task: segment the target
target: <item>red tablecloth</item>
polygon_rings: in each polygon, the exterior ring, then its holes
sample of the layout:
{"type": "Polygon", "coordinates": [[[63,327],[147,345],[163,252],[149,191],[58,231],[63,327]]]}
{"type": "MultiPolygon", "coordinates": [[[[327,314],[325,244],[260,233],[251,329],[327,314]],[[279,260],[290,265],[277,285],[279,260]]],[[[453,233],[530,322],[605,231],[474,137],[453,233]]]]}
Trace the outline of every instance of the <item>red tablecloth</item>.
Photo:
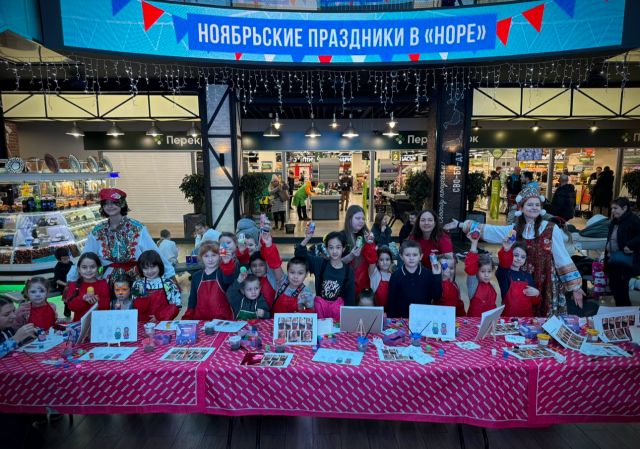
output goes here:
{"type": "MultiPolygon", "coordinates": [[[[230,415],[289,415],[463,423],[492,427],[519,427],[575,422],[615,422],[640,421],[640,355],[635,352],[631,358],[591,359],[573,351],[558,350],[568,358],[562,365],[554,360],[520,361],[512,357],[506,360],[501,357],[501,349],[505,344],[503,337],[484,339],[479,350],[463,350],[451,343],[431,343],[435,351],[442,347],[446,352],[433,363],[422,366],[413,362],[380,362],[374,347],[367,351],[359,368],[312,362],[313,350],[305,347],[290,348],[295,355],[288,369],[262,368],[240,366],[244,351],[231,352],[225,342],[228,334],[207,336],[200,332],[197,346],[217,348],[205,363],[158,361],[169,347],[161,347],[148,355],[140,348],[125,362],[81,362],[80,367],[58,368],[39,363],[60,353],[59,349],[36,355],[18,354],[0,359],[0,412],[40,412],[47,407],[63,413],[206,413],[230,415]],[[491,356],[491,348],[498,348],[498,357],[491,356]]],[[[459,340],[472,340],[477,331],[477,320],[469,319],[469,324],[462,325],[459,340]]],[[[355,336],[340,334],[334,348],[356,350],[355,336]]],[[[264,341],[271,339],[272,321],[264,321],[258,327],[264,341]]]]}

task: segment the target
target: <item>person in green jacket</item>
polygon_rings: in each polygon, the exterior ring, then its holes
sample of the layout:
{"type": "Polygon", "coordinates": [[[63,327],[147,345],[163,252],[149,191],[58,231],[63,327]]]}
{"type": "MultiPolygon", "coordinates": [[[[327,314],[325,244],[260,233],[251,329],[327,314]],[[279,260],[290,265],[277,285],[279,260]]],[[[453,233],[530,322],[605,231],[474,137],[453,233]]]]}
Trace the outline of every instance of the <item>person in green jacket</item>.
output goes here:
{"type": "Polygon", "coordinates": [[[312,186],[311,181],[307,180],[300,188],[298,188],[294,194],[292,203],[297,209],[297,213],[299,221],[309,220],[307,215],[306,204],[306,199],[312,195],[311,186],[312,186]]]}

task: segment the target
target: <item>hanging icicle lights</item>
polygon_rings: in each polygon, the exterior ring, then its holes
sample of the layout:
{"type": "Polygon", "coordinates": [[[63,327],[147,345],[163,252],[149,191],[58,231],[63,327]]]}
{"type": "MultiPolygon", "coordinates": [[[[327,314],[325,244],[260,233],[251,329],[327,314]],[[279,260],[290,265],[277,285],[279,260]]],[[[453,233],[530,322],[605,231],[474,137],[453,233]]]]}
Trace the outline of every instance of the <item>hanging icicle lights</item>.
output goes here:
{"type": "Polygon", "coordinates": [[[438,83],[442,83],[450,101],[458,101],[464,91],[473,87],[495,88],[509,86],[537,88],[542,87],[578,87],[596,82],[598,87],[609,87],[609,83],[623,89],[629,80],[630,70],[640,68],[638,64],[625,61],[611,62],[605,57],[561,59],[537,62],[518,62],[487,65],[443,66],[438,67],[381,69],[373,68],[330,70],[325,69],[291,70],[276,68],[219,67],[154,63],[69,56],[73,62],[14,63],[6,61],[0,64],[0,70],[9,72],[15,79],[15,90],[51,93],[73,90],[99,94],[102,90],[120,90],[135,95],[140,91],[166,91],[172,94],[199,89],[208,84],[226,84],[232,88],[245,109],[257,97],[271,97],[281,110],[288,97],[304,97],[310,105],[320,103],[329,94],[341,99],[341,111],[342,115],[364,90],[369,94],[374,93],[387,114],[399,96],[414,98],[415,107],[418,111],[429,102],[429,94],[438,83]]]}

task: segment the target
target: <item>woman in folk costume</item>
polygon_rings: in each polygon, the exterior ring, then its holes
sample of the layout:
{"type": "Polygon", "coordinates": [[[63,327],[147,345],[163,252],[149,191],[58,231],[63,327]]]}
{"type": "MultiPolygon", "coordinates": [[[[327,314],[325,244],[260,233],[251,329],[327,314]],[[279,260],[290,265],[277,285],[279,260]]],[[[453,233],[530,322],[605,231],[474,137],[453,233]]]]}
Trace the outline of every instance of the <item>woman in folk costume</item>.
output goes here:
{"type": "MultiPolygon", "coordinates": [[[[100,202],[100,214],[106,221],[95,226],[92,231],[88,234],[83,253],[93,252],[99,256],[101,264],[105,271],[101,278],[109,279],[113,271],[117,270],[119,275],[126,273],[132,277],[136,278],[141,275],[136,270],[137,260],[144,251],[151,250],[158,252],[158,248],[145,226],[141,223],[128,217],[129,208],[126,200],[127,194],[119,189],[107,188],[101,190],[99,194],[100,202]]],[[[170,262],[161,256],[163,263],[165,276],[171,278],[175,276],[175,269],[170,262]]],[[[70,281],[75,281],[78,277],[77,267],[73,266],[66,277],[70,281]]]]}
{"type": "MultiPolygon", "coordinates": [[[[544,198],[535,187],[525,187],[516,198],[518,209],[516,213],[516,222],[512,225],[502,226],[482,224],[477,226],[483,240],[489,243],[500,244],[515,230],[517,241],[522,241],[526,244],[528,256],[523,270],[532,274],[536,287],[540,292],[542,300],[534,308],[534,315],[539,316],[558,315],[566,312],[566,301],[562,288],[571,293],[574,301],[581,309],[584,293],[581,288],[582,281],[581,276],[566,249],[564,245],[562,231],[554,224],[542,219],[546,212],[541,208],[544,198]]],[[[445,230],[452,230],[459,227],[466,233],[470,232],[472,221],[459,222],[454,220],[445,226],[445,230]]]]}

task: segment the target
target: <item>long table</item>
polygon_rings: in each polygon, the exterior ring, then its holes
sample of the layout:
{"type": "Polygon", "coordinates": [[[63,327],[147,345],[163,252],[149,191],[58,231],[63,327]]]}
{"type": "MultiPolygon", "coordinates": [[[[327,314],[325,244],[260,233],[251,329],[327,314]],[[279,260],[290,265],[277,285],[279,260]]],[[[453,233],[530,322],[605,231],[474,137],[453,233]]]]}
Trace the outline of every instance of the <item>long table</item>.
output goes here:
{"type": "MultiPolygon", "coordinates": [[[[232,416],[253,415],[276,415],[398,420],[469,424],[492,428],[529,427],[563,423],[640,421],[640,355],[636,350],[630,358],[590,358],[573,351],[560,350],[566,357],[565,363],[549,360],[521,361],[511,357],[504,359],[500,354],[505,343],[503,337],[485,339],[478,350],[464,350],[451,343],[431,342],[436,362],[422,366],[413,362],[381,362],[373,347],[366,353],[359,368],[312,362],[313,350],[307,347],[290,347],[295,356],[287,369],[240,366],[245,351],[231,351],[226,342],[228,334],[206,335],[200,328],[198,347],[215,347],[213,355],[203,362],[165,362],[158,360],[171,346],[161,346],[152,353],[144,353],[141,347],[124,362],[93,361],[61,368],[43,364],[43,360],[59,357],[61,349],[57,348],[43,354],[14,353],[0,360],[0,412],[40,413],[46,410],[79,414],[116,413],[203,413],[232,416]],[[442,358],[434,353],[441,348],[446,349],[442,358]],[[491,356],[491,348],[498,348],[498,356],[491,356]]],[[[477,332],[478,319],[470,319],[462,325],[458,340],[472,340],[477,332]]],[[[355,335],[339,334],[334,348],[356,350],[355,335]]],[[[264,341],[271,340],[273,322],[261,321],[257,328],[264,341]]],[[[87,350],[96,345],[86,344],[81,347],[87,350]]]]}

